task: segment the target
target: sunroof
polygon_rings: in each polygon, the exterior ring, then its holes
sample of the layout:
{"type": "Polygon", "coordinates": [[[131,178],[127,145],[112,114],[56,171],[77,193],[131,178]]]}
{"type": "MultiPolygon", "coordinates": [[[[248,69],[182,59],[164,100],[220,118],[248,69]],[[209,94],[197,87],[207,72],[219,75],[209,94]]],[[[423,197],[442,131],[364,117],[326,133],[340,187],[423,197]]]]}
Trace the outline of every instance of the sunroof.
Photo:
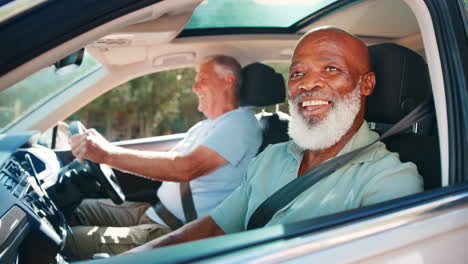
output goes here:
{"type": "Polygon", "coordinates": [[[189,22],[184,29],[228,28],[243,27],[271,27],[286,28],[301,20],[301,19],[322,8],[337,1],[338,0],[221,0],[206,0],[198,6],[189,22]]]}

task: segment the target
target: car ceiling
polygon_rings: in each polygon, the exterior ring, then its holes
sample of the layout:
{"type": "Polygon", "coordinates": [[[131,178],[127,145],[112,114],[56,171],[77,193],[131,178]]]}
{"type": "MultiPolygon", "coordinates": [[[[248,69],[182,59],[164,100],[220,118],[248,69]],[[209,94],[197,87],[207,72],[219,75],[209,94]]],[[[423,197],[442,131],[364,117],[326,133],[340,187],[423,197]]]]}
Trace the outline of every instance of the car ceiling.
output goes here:
{"type": "Polygon", "coordinates": [[[133,65],[144,62],[146,66],[154,67],[153,72],[186,65],[193,65],[197,59],[206,55],[221,53],[236,57],[243,65],[256,61],[288,61],[291,57],[294,46],[302,34],[315,27],[330,25],[344,29],[360,37],[369,45],[382,42],[394,42],[414,50],[423,56],[422,44],[416,19],[403,0],[390,1],[386,0],[367,0],[346,8],[341,7],[345,1],[338,2],[326,8],[330,9],[335,8],[331,15],[312,14],[288,28],[283,29],[273,28],[219,28],[195,30],[182,30],[184,25],[188,22],[189,16],[185,15],[181,16],[163,17],[156,20],[129,26],[116,33],[107,36],[89,45],[87,50],[103,64],[111,69],[133,65]],[[392,15],[399,14],[397,23],[392,15]],[[174,40],[174,32],[181,32],[174,40]]]}
{"type": "Polygon", "coordinates": [[[422,44],[416,19],[403,0],[379,0],[353,1],[345,0],[334,3],[285,29],[263,28],[226,28],[195,30],[183,30],[195,8],[203,0],[181,0],[177,1],[162,1],[153,5],[149,11],[128,21],[117,19],[90,31],[64,45],[66,49],[55,48],[45,54],[52,54],[45,63],[39,60],[29,62],[10,73],[0,77],[0,90],[38,69],[51,64],[56,60],[84,45],[92,55],[109,70],[111,76],[114,71],[120,75],[113,83],[119,83],[142,75],[167,69],[194,65],[199,57],[216,53],[221,53],[234,56],[244,65],[256,61],[289,61],[297,41],[303,33],[316,26],[332,25],[345,29],[359,36],[368,44],[383,42],[392,42],[405,46],[418,52],[423,55],[422,44]],[[398,19],[405,26],[395,26],[395,20],[390,14],[399,14],[398,19]]]}
{"type": "MultiPolygon", "coordinates": [[[[108,26],[106,30],[100,30],[98,34],[87,33],[82,35],[94,35],[86,39],[87,47],[91,54],[111,71],[118,69],[122,73],[124,67],[130,70],[129,64],[138,69],[147,68],[141,74],[178,67],[193,65],[198,58],[215,53],[222,53],[234,56],[244,65],[256,61],[289,61],[296,42],[303,33],[315,27],[329,25],[340,27],[362,38],[366,43],[371,44],[382,42],[393,42],[407,47],[423,55],[422,45],[417,22],[410,10],[402,0],[389,1],[385,0],[372,0],[360,1],[356,4],[350,4],[354,1],[339,1],[297,22],[288,28],[225,28],[194,30],[184,30],[184,26],[188,23],[196,7],[203,0],[180,0],[180,1],[162,1],[153,5],[153,9],[145,15],[141,16],[136,20],[123,23],[111,21],[107,23],[115,26],[108,26]],[[111,30],[116,33],[104,35],[111,30]],[[398,14],[398,19],[394,19],[393,14],[398,14]],[[168,7],[168,2],[173,5],[168,7]]],[[[0,89],[7,88],[1,84],[11,84],[18,76],[4,82],[3,75],[0,79],[0,89]]],[[[24,74],[41,68],[37,65],[29,70],[20,72],[24,74]]],[[[70,52],[80,48],[69,45],[70,52]]],[[[22,58],[15,61],[21,64],[22,58]]],[[[54,56],[60,58],[66,54],[54,56]]],[[[50,65],[53,61],[41,66],[50,65]]],[[[85,44],[81,40],[81,47],[85,44]]]]}
{"type": "MultiPolygon", "coordinates": [[[[117,18],[72,39],[59,46],[48,51],[0,78],[0,90],[7,88],[12,84],[84,46],[93,57],[103,65],[105,69],[99,80],[81,87],[79,93],[74,93],[72,88],[56,100],[68,102],[54,107],[54,99],[41,107],[42,111],[37,111],[29,120],[11,128],[11,131],[30,129],[42,131],[54,125],[58,120],[62,120],[110,89],[137,77],[164,70],[185,67],[194,66],[201,57],[214,54],[224,54],[234,56],[243,65],[258,61],[278,61],[289,62],[295,45],[302,34],[310,28],[323,25],[326,20],[328,25],[346,26],[341,16],[359,16],[376,12],[384,13],[387,0],[374,0],[356,1],[346,0],[337,2],[298,22],[285,31],[272,33],[264,29],[240,28],[230,29],[217,29],[206,35],[192,31],[191,36],[184,34],[184,28],[196,7],[203,0],[175,0],[159,2],[124,16],[117,18]]],[[[384,34],[372,31],[357,31],[361,26],[377,29],[366,24],[365,19],[357,19],[348,29],[359,36],[368,44],[384,42],[394,42],[422,53],[422,42],[419,33],[402,29],[393,29],[389,21],[378,19],[379,14],[374,14],[384,34]]],[[[393,0],[393,11],[408,16],[413,16],[403,0],[393,0]]],[[[417,28],[416,21],[408,18],[400,18],[406,21],[412,21],[408,27],[417,28]]]]}

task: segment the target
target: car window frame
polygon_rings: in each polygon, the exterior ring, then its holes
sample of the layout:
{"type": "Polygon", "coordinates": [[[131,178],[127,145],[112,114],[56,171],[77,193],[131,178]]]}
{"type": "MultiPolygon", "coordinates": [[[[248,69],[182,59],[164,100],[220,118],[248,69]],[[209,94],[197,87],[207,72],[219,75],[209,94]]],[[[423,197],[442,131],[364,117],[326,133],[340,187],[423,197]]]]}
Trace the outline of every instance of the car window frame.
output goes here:
{"type": "Polygon", "coordinates": [[[448,135],[448,166],[449,184],[451,185],[463,182],[468,180],[468,164],[466,164],[466,157],[468,157],[468,106],[465,105],[468,100],[467,80],[468,72],[468,50],[466,43],[465,27],[462,16],[460,16],[460,6],[456,1],[447,2],[443,1],[425,0],[432,19],[438,47],[444,82],[447,115],[448,135]]]}

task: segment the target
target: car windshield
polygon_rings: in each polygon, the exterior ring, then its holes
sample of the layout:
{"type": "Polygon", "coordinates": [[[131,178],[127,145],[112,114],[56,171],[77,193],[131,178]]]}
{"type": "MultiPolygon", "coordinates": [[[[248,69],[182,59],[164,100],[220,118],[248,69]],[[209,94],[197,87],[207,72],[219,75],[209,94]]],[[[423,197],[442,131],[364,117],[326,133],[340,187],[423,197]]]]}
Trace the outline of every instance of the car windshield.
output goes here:
{"type": "Polygon", "coordinates": [[[224,27],[230,28],[235,27],[274,27],[287,28],[309,15],[337,1],[338,0],[226,0],[222,1],[210,0],[206,0],[198,6],[185,29],[219,28],[224,27]]]}
{"type": "Polygon", "coordinates": [[[84,78],[102,67],[92,56],[85,52],[81,66],[71,65],[59,70],[53,65],[42,69],[38,71],[10,87],[0,92],[0,132],[2,132],[11,125],[25,115],[35,110],[37,106],[51,98],[55,94],[68,87],[74,83],[84,78]]]}

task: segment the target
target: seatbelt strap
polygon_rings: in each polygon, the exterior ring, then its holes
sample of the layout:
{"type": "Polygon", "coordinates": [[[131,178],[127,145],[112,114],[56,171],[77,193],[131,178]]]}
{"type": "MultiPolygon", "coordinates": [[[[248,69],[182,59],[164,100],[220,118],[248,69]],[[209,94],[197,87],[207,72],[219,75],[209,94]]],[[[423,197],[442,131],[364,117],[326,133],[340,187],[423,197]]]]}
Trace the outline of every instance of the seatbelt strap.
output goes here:
{"type": "Polygon", "coordinates": [[[175,216],[163,205],[161,201],[160,201],[154,205],[153,208],[156,213],[164,222],[171,230],[175,230],[183,226],[183,223],[175,216]]]}
{"type": "Polygon", "coordinates": [[[197,219],[197,212],[196,212],[193,200],[190,184],[190,182],[180,182],[180,192],[183,210],[186,221],[186,223],[190,222],[196,219],[197,219]]]}
{"type": "Polygon", "coordinates": [[[267,198],[254,212],[250,218],[247,226],[247,230],[265,226],[271,219],[276,212],[283,208],[299,195],[306,190],[350,161],[358,155],[366,150],[375,143],[402,131],[408,127],[430,115],[434,110],[432,97],[427,99],[387,131],[375,141],[367,145],[329,160],[317,166],[310,169],[303,174],[287,184],[267,198]]]}

